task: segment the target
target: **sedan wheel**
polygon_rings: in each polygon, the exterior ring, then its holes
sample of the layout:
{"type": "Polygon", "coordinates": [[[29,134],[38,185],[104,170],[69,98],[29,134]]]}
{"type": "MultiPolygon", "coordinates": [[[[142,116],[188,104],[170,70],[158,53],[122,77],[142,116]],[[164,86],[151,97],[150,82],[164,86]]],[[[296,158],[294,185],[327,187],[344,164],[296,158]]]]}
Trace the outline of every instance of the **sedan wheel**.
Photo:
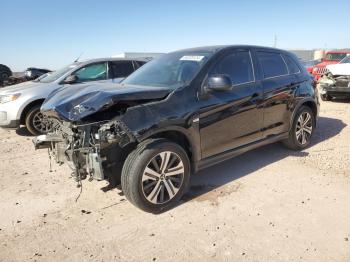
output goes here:
{"type": "Polygon", "coordinates": [[[45,116],[39,111],[33,117],[32,123],[33,121],[33,126],[38,133],[47,133],[51,128],[51,124],[48,118],[45,116]]]}

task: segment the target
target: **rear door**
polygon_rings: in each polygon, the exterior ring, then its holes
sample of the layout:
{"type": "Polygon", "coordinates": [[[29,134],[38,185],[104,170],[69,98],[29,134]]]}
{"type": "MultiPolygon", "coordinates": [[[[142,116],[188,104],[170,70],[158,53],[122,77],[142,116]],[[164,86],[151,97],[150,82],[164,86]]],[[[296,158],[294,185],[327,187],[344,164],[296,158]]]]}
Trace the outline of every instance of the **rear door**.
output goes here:
{"type": "Polygon", "coordinates": [[[263,128],[263,137],[266,137],[270,135],[277,135],[288,131],[289,127],[289,107],[294,96],[295,81],[295,76],[289,73],[286,62],[283,57],[282,54],[277,51],[261,51],[257,50],[256,54],[259,62],[262,78],[264,115],[263,128]]]}
{"type": "Polygon", "coordinates": [[[110,61],[109,64],[109,72],[113,82],[118,83],[125,78],[135,71],[135,68],[133,62],[128,60],[124,60],[126,61],[110,61]]]}
{"type": "Polygon", "coordinates": [[[227,75],[231,78],[233,85],[232,90],[223,92],[212,92],[206,97],[201,99],[201,107],[199,121],[200,134],[201,138],[202,157],[204,158],[212,156],[240,146],[248,144],[261,139],[261,131],[263,114],[263,110],[259,107],[262,97],[262,89],[259,83],[255,82],[254,69],[251,54],[249,50],[241,50],[239,51],[231,51],[222,56],[216,64],[208,71],[208,76],[219,74],[223,74],[227,75]]]}

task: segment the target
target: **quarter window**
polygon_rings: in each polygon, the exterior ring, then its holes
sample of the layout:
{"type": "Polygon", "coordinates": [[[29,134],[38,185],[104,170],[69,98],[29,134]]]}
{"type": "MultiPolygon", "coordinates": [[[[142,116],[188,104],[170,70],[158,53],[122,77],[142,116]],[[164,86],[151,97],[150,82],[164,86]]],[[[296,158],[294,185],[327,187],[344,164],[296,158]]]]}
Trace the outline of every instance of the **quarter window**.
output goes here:
{"type": "Polygon", "coordinates": [[[74,73],[78,78],[78,82],[96,81],[99,80],[106,80],[107,78],[107,67],[106,62],[102,62],[104,63],[96,63],[88,65],[85,66],[79,69],[74,73]]]}
{"type": "Polygon", "coordinates": [[[254,75],[252,63],[251,58],[249,51],[242,51],[240,52],[236,52],[226,56],[220,61],[216,65],[212,73],[213,74],[223,74],[228,75],[231,79],[233,85],[237,85],[254,81],[254,75]]]}
{"type": "Polygon", "coordinates": [[[134,69],[133,65],[131,61],[114,61],[110,62],[113,78],[117,78],[126,77],[130,75],[134,70],[134,69]]]}
{"type": "Polygon", "coordinates": [[[288,70],[287,69],[286,64],[283,60],[281,55],[279,53],[265,52],[258,52],[258,58],[262,67],[264,78],[268,78],[286,75],[288,74],[288,70]]]}
{"type": "Polygon", "coordinates": [[[288,56],[289,55],[283,55],[283,57],[286,63],[290,74],[296,74],[300,72],[300,70],[298,66],[293,59],[288,56]]]}

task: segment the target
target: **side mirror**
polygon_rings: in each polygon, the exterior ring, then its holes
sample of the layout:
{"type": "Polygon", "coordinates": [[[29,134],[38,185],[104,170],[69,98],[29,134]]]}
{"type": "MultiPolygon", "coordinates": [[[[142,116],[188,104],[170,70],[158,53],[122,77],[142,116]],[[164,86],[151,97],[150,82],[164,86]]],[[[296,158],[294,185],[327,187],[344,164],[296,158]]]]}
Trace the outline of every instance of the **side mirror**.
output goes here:
{"type": "Polygon", "coordinates": [[[78,81],[78,77],[75,75],[71,75],[69,76],[64,80],[64,84],[72,84],[77,82],[78,81]]]}
{"type": "Polygon", "coordinates": [[[233,90],[232,89],[232,81],[230,77],[226,75],[212,75],[214,76],[210,76],[207,80],[206,89],[209,91],[216,91],[220,92],[233,90]]]}

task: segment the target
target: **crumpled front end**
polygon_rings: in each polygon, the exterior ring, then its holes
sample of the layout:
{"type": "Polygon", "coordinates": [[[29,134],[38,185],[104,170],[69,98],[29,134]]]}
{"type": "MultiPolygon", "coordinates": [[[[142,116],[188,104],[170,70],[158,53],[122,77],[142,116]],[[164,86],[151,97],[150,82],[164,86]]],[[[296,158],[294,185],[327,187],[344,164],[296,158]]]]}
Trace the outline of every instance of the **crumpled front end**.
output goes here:
{"type": "Polygon", "coordinates": [[[40,135],[32,140],[36,149],[48,148],[50,157],[53,157],[58,164],[66,163],[72,168],[75,179],[79,181],[88,177],[90,179],[103,180],[116,173],[115,169],[119,170],[122,168],[117,164],[122,162],[123,152],[122,148],[135,141],[131,133],[123,123],[117,120],[105,121],[83,124],[76,124],[55,119],[52,119],[53,127],[51,132],[45,135],[40,135]]]}
{"type": "Polygon", "coordinates": [[[318,82],[318,88],[320,92],[321,95],[338,96],[346,95],[346,96],[350,95],[350,76],[339,76],[335,77],[331,74],[327,74],[322,77],[318,82]]]}

